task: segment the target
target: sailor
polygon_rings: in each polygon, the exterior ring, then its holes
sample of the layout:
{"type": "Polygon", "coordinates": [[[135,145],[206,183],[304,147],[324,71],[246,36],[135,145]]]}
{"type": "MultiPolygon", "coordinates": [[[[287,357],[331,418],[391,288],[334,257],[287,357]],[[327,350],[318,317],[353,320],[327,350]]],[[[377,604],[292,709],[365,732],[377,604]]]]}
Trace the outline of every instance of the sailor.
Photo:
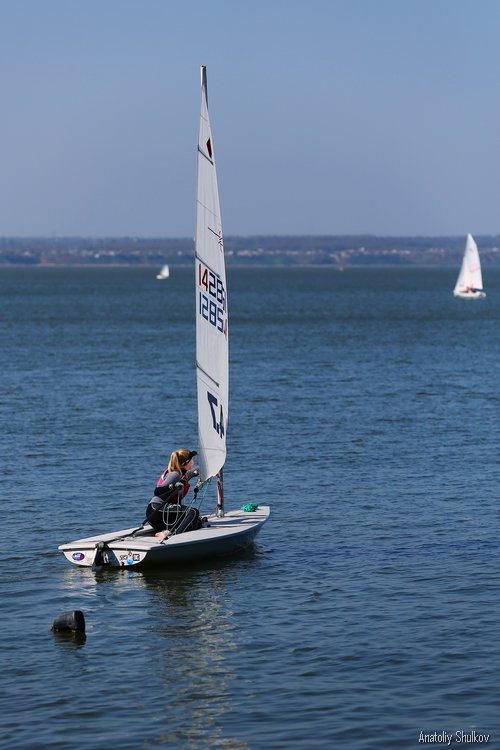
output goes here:
{"type": "Polygon", "coordinates": [[[199,513],[196,508],[182,504],[182,500],[187,494],[190,488],[189,479],[198,474],[194,467],[194,457],[198,452],[185,449],[179,449],[172,452],[171,456],[167,467],[158,479],[154,493],[146,509],[146,520],[155,530],[155,536],[163,538],[172,535],[195,529],[200,527],[199,513]]]}

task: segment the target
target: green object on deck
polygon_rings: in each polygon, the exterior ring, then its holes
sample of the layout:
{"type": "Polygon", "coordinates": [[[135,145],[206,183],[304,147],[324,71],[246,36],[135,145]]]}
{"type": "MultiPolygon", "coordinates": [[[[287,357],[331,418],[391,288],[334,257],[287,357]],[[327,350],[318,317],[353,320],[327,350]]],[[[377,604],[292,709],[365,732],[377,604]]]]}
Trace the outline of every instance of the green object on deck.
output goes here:
{"type": "Polygon", "coordinates": [[[247,512],[253,512],[257,510],[258,508],[258,504],[256,503],[248,503],[243,505],[242,504],[241,510],[247,512]]]}

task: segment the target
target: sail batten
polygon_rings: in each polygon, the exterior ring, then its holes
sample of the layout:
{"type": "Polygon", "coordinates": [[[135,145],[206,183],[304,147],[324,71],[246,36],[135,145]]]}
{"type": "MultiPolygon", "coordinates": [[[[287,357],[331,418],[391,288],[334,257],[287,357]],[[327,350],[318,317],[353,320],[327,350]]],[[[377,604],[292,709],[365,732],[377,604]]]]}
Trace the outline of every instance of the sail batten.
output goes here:
{"type": "Polygon", "coordinates": [[[198,147],[198,153],[203,156],[213,165],[214,163],[213,158],[205,151],[198,147]]]}
{"type": "Polygon", "coordinates": [[[198,408],[199,456],[200,479],[204,481],[220,473],[226,458],[226,435],[228,412],[228,334],[226,278],[222,227],[212,133],[208,112],[206,80],[206,69],[201,67],[201,93],[200,116],[197,156],[196,234],[195,243],[196,341],[196,361],[198,408]]]}
{"type": "Polygon", "coordinates": [[[219,382],[213,379],[211,375],[204,370],[199,364],[197,361],[196,366],[198,371],[199,370],[201,374],[203,374],[206,378],[210,379],[214,386],[217,388],[220,386],[219,382]]]}
{"type": "Polygon", "coordinates": [[[195,253],[195,259],[200,260],[202,260],[204,264],[217,278],[221,278],[219,272],[215,269],[210,267],[204,259],[199,256],[195,253]]]}

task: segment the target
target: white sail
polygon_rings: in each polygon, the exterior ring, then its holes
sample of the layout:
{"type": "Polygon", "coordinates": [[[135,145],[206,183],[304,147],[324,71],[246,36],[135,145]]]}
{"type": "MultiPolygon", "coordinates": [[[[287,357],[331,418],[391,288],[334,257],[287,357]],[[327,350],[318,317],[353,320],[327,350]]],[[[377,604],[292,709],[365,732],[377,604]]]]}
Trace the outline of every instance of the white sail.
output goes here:
{"type": "Polygon", "coordinates": [[[454,290],[454,296],[484,296],[480,259],[477,245],[471,234],[468,234],[462,263],[458,278],[454,290]]]}
{"type": "Polygon", "coordinates": [[[170,274],[169,267],[168,265],[164,265],[161,269],[156,278],[159,279],[164,279],[168,278],[170,274]]]}
{"type": "Polygon", "coordinates": [[[226,283],[223,239],[214,153],[208,110],[206,67],[201,67],[201,100],[197,166],[196,230],[195,251],[196,329],[196,356],[199,440],[198,460],[201,481],[217,475],[223,467],[226,456],[226,432],[228,413],[228,333],[226,283]]]}

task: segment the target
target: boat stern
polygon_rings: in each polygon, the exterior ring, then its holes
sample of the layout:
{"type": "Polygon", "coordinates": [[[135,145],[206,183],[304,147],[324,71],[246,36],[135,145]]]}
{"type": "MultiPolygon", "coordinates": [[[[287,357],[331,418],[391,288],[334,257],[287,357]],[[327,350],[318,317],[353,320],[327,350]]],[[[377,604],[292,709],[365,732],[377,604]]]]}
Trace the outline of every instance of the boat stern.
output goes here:
{"type": "Polygon", "coordinates": [[[102,547],[96,544],[91,547],[87,547],[82,545],[69,544],[59,545],[58,549],[62,551],[65,557],[69,562],[78,566],[87,567],[91,567],[94,565],[103,565],[113,567],[126,567],[141,564],[145,559],[148,551],[145,550],[113,546],[109,548],[106,544],[102,547]]]}

